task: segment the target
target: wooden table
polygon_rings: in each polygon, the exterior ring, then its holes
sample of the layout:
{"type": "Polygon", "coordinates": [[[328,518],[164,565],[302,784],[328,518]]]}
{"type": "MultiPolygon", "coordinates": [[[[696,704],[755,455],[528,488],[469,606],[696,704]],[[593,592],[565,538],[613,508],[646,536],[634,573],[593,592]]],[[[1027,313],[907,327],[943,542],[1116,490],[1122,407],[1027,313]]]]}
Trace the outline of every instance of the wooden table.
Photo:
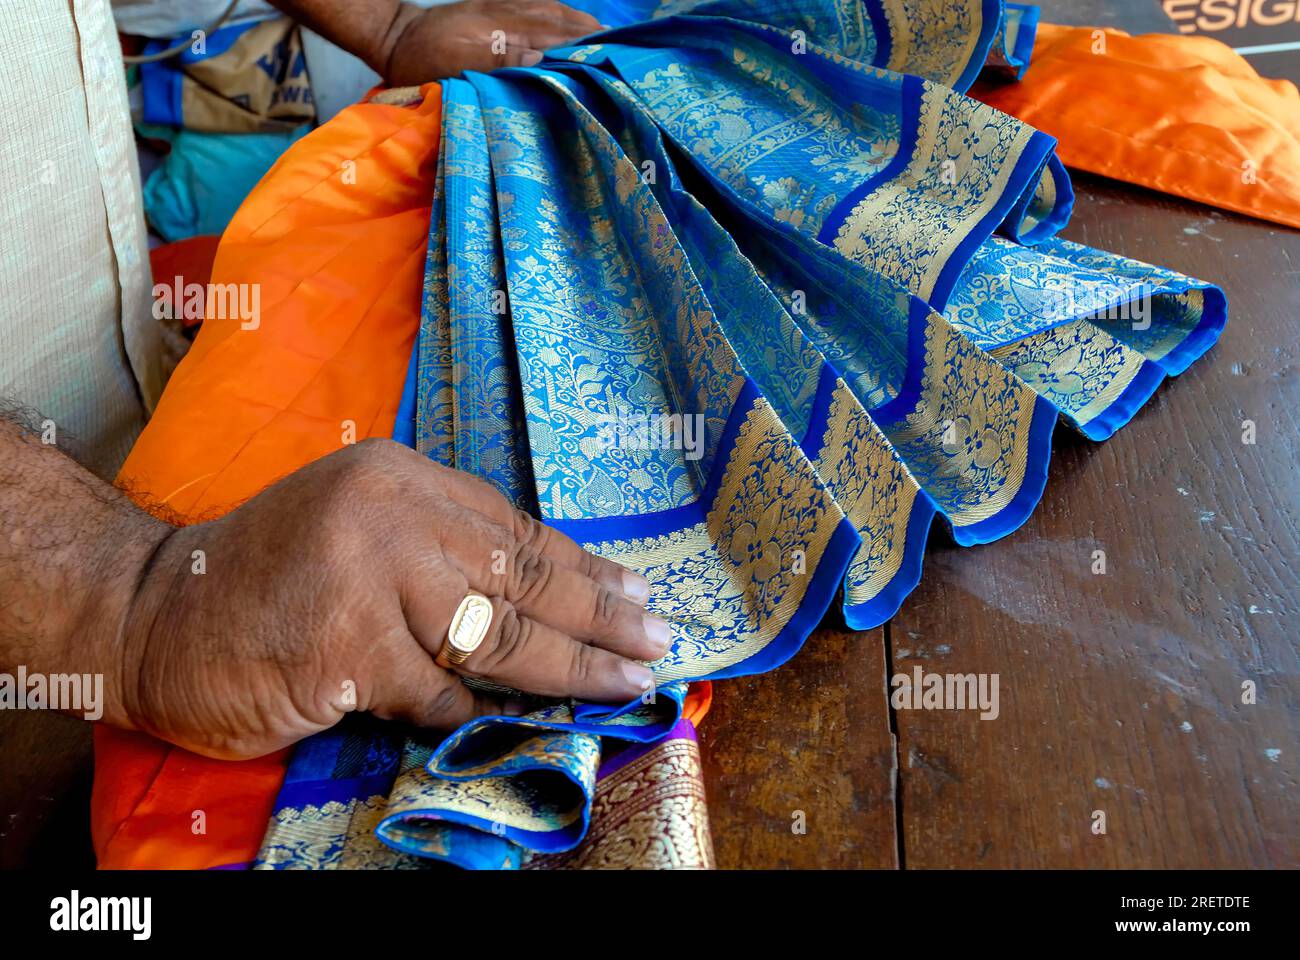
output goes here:
{"type": "MultiPolygon", "coordinates": [[[[1060,428],[1045,501],[1024,528],[996,544],[961,550],[936,532],[926,557],[924,580],[889,625],[860,635],[821,629],[791,663],[769,675],[718,683],[714,709],[702,729],[714,838],[721,867],[1300,866],[1296,788],[1300,561],[1297,342],[1300,337],[1300,233],[1099,178],[1075,175],[1078,203],[1067,237],[1220,283],[1230,296],[1230,323],[1219,345],[1182,377],[1168,383],[1119,435],[1098,446],[1060,428]],[[887,677],[918,665],[935,672],[999,674],[1001,716],[988,722],[966,713],[890,710],[887,677]],[[1256,423],[1257,444],[1242,444],[1242,420],[1256,423]],[[1106,551],[1107,574],[1090,572],[1096,549],[1106,551]],[[1245,680],[1258,687],[1255,705],[1240,702],[1245,680]],[[1107,817],[1104,836],[1091,832],[1098,809],[1107,817]],[[801,811],[807,832],[791,831],[801,811]]],[[[39,863],[88,864],[89,730],[72,718],[0,712],[0,868],[39,863]]]]}
{"type": "Polygon", "coordinates": [[[931,536],[921,584],[884,628],[852,635],[823,626],[789,664],[769,675],[717,683],[715,704],[701,731],[716,853],[721,867],[1295,867],[1300,865],[1300,805],[1297,800],[1300,603],[1300,388],[1300,232],[1079,173],[1076,210],[1065,237],[1219,283],[1229,297],[1229,324],[1219,344],[1182,376],[1166,382],[1133,421],[1106,443],[1095,444],[1059,427],[1045,498],[1026,526],[998,543],[958,548],[940,531],[931,536]],[[999,674],[1000,717],[982,722],[971,712],[890,709],[886,678],[919,665],[928,672],[999,674]],[[1106,574],[1093,574],[1093,552],[1105,550],[1106,574]],[[1255,422],[1256,443],[1243,443],[1244,420],[1255,422]],[[1255,684],[1256,703],[1242,703],[1244,682],[1255,684]],[[1095,810],[1105,813],[1105,834],[1093,833],[1095,810]],[[793,830],[799,811],[807,832],[793,830]]]}

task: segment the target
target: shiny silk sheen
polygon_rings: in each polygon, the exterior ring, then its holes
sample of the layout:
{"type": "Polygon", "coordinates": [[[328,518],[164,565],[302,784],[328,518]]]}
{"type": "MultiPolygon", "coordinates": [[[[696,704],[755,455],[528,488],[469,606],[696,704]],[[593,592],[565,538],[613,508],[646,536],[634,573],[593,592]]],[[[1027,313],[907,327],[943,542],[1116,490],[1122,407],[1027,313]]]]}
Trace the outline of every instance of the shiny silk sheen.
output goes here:
{"type": "MultiPolygon", "coordinates": [[[[579,0],[612,30],[550,52],[539,66],[448,80],[418,111],[443,118],[424,255],[422,312],[391,434],[437,461],[481,475],[516,503],[598,552],[645,574],[653,584],[650,606],[673,624],[674,646],[653,666],[659,685],[652,695],[624,705],[537,701],[524,716],[479,718],[445,740],[363,727],[327,733],[298,745],[257,860],[260,867],[399,866],[439,859],[469,867],[610,864],[611,835],[634,825],[661,856],[616,865],[708,865],[701,848],[687,789],[649,832],[642,817],[599,819],[613,757],[664,749],[646,768],[669,778],[685,769],[670,759],[692,696],[688,683],[770,670],[790,658],[829,609],[858,629],[884,623],[917,583],[929,528],[936,516],[957,544],[981,544],[1016,529],[1041,499],[1057,419],[1098,441],[1128,422],[1165,376],[1181,372],[1214,343],[1227,317],[1222,292],[1200,281],[1057,238],[1074,198],[1051,137],[961,94],[984,67],[1007,76],[1024,69],[1037,12],[991,0],[579,0]],[[648,420],[667,434],[628,429],[648,420]]],[[[649,772],[618,790],[654,789],[649,772]]]]}
{"type": "MultiPolygon", "coordinates": [[[[650,606],[673,624],[674,647],[652,666],[661,685],[652,704],[545,703],[521,717],[482,717],[444,740],[407,738],[394,785],[362,818],[392,854],[502,867],[578,849],[589,832],[600,756],[624,742],[655,742],[675,726],[685,680],[717,679],[770,669],[790,658],[832,604],[857,629],[886,621],[917,582],[929,525],[937,515],[958,544],[983,543],[1016,529],[1040,500],[1056,420],[1103,440],[1133,415],[1165,375],[1179,372],[1213,343],[1226,318],[1223,295],[1212,285],[1056,238],[1074,199],[1050,137],[956,92],[987,62],[1001,72],[1021,70],[1034,16],[993,3],[711,0],[701,3],[581,4],[615,29],[550,53],[538,67],[447,80],[422,320],[397,431],[433,460],[481,475],[515,502],[595,551],[645,574],[653,585],[650,606]],[[631,420],[699,425],[698,449],[621,432],[631,420]]],[[[345,861],[358,846],[353,825],[322,849],[319,834],[289,828],[320,805],[286,788],[260,858],[262,867],[313,866],[308,848],[345,861]]]]}

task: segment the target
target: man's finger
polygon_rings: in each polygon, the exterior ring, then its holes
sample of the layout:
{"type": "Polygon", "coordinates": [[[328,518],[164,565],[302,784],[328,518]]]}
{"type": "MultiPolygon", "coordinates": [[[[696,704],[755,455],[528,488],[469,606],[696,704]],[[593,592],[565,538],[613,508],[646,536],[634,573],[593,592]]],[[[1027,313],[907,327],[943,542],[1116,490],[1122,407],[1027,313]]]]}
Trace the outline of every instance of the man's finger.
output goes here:
{"type": "Polygon", "coordinates": [[[522,510],[514,510],[511,517],[511,527],[518,542],[530,545],[559,564],[572,569],[609,589],[620,593],[639,604],[647,603],[650,592],[650,583],[645,577],[613,561],[585,550],[565,534],[542,523],[522,510]]]}
{"type": "Polygon", "coordinates": [[[602,29],[600,22],[593,16],[562,3],[554,2],[545,4],[545,8],[550,16],[559,24],[563,24],[563,28],[570,28],[582,31],[574,37],[596,32],[602,29]]]}
{"type": "Polygon", "coordinates": [[[487,636],[462,665],[452,665],[440,649],[437,659],[439,665],[465,676],[482,677],[526,692],[555,697],[573,697],[605,702],[622,702],[642,695],[654,687],[653,673],[646,666],[594,646],[587,645],[521,613],[508,601],[496,596],[492,598],[493,616],[487,636]]]}
{"type": "Polygon", "coordinates": [[[382,718],[397,720],[436,730],[452,730],[477,717],[484,716],[517,714],[519,710],[507,704],[503,698],[471,690],[458,677],[439,667],[412,637],[410,644],[415,656],[397,659],[378,679],[371,711],[382,718]]]}
{"type": "Polygon", "coordinates": [[[643,576],[614,562],[586,551],[566,535],[542,523],[511,504],[494,488],[486,482],[463,472],[444,467],[438,467],[426,474],[435,480],[434,496],[441,494],[462,506],[482,514],[513,533],[515,540],[531,545],[560,565],[573,569],[597,582],[609,590],[620,593],[637,603],[644,604],[649,598],[650,584],[643,576]]]}
{"type": "MultiPolygon", "coordinates": [[[[498,56],[499,66],[504,67],[528,67],[536,65],[543,59],[543,52],[530,46],[517,46],[509,43],[505,53],[498,56]]],[[[553,46],[558,44],[548,44],[553,46]]]]}
{"type": "Polygon", "coordinates": [[[575,41],[593,31],[570,27],[565,24],[553,24],[530,29],[526,34],[529,45],[538,50],[546,50],[571,44],[575,41]]]}
{"type": "Polygon", "coordinates": [[[657,660],[668,651],[671,641],[670,624],[585,574],[557,563],[533,544],[516,542],[512,533],[482,515],[466,510],[462,519],[443,541],[443,550],[465,575],[471,587],[487,596],[503,596],[523,614],[544,623],[565,634],[633,659],[657,660]]]}
{"type": "Polygon", "coordinates": [[[532,66],[541,60],[540,51],[536,49],[528,30],[519,28],[517,24],[503,34],[504,45],[498,50],[496,43],[498,37],[494,36],[488,43],[487,49],[490,66],[486,69],[495,69],[507,67],[532,66]]]}
{"type": "Polygon", "coordinates": [[[562,34],[572,39],[604,29],[598,19],[591,15],[552,0],[519,6],[512,11],[511,28],[528,34],[547,33],[562,34]]]}

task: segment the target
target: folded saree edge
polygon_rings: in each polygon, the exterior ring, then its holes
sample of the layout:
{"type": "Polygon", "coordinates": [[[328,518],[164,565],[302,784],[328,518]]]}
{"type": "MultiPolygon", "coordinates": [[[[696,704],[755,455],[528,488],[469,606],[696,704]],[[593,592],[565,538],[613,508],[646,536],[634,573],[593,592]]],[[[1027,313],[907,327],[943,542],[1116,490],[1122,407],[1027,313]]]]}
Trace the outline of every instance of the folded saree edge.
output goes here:
{"type": "Polygon", "coordinates": [[[1051,441],[1059,415],[1058,409],[1048,400],[1040,396],[1035,396],[1026,452],[1026,464],[1019,487],[1007,505],[991,516],[969,524],[960,525],[948,522],[953,539],[961,546],[971,546],[989,543],[1007,536],[1025,524],[1035,511],[1045,491],[1051,456],[1051,441]]]}
{"type": "Polygon", "coordinates": [[[846,596],[843,611],[846,624],[852,630],[874,629],[892,618],[921,581],[923,567],[930,530],[938,511],[928,496],[922,492],[914,499],[912,510],[907,523],[903,555],[899,568],[879,592],[868,600],[854,604],[846,596]]]}
{"type": "Polygon", "coordinates": [[[1133,420],[1165,380],[1183,373],[1215,345],[1226,326],[1226,297],[1218,287],[1208,286],[1201,291],[1208,302],[1201,320],[1195,328],[1166,354],[1158,359],[1144,359],[1141,368],[1116,400],[1095,417],[1076,427],[1090,440],[1105,441],[1133,420]]]}

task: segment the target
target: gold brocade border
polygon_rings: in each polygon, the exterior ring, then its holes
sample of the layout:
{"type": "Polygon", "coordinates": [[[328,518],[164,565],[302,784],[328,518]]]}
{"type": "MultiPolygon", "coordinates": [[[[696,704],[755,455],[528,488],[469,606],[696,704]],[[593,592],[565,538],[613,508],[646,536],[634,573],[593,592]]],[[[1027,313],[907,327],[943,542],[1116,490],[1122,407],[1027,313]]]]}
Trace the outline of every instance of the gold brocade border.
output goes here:
{"type": "Polygon", "coordinates": [[[545,870],[566,869],[712,869],[715,865],[698,746],[693,738],[670,739],[599,781],[593,803],[591,825],[583,844],[568,853],[527,857],[523,869],[545,870]]]}
{"type": "Polygon", "coordinates": [[[414,838],[422,835],[421,825],[426,822],[436,826],[438,821],[427,812],[456,811],[489,823],[531,832],[553,832],[572,825],[582,817],[583,807],[579,787],[573,786],[564,791],[566,798],[578,793],[576,802],[559,807],[549,803],[534,783],[509,774],[464,781],[442,779],[432,776],[422,765],[401,772],[388,798],[387,815],[392,818],[385,829],[394,835],[400,834],[414,838]]]}
{"type": "Polygon", "coordinates": [[[947,458],[942,449],[943,421],[968,416],[984,424],[1010,424],[1006,433],[1000,436],[1001,455],[994,462],[1003,464],[996,472],[972,473],[977,479],[975,492],[962,503],[943,503],[939,505],[953,526],[968,526],[989,518],[1007,507],[1021,489],[1028,463],[1030,433],[1037,404],[1037,394],[937,314],[931,313],[926,332],[925,363],[919,407],[906,418],[904,428],[892,436],[895,445],[930,436],[928,456],[936,473],[947,458]],[[944,384],[950,377],[963,385],[964,395],[955,397],[944,393],[944,384]]]}
{"type": "Polygon", "coordinates": [[[668,655],[651,665],[659,682],[700,677],[743,661],[761,651],[779,634],[799,608],[813,579],[805,572],[817,569],[832,536],[845,516],[767,400],[757,396],[739,428],[716,497],[704,522],[662,535],[586,544],[587,548],[645,574],[656,587],[650,607],[674,624],[675,644],[668,655]],[[792,562],[794,551],[801,551],[805,561],[802,567],[792,562]]]}
{"type": "Polygon", "coordinates": [[[1143,354],[1118,340],[1086,319],[1078,319],[1051,328],[990,351],[990,355],[1033,386],[1033,379],[1021,370],[1026,359],[1034,357],[1036,350],[1046,347],[1050,351],[1051,346],[1065,335],[1067,344],[1072,334],[1082,331],[1089,343],[1097,348],[1095,357],[1085,352],[1079,353],[1077,363],[1064,372],[1075,374],[1094,388],[1086,404],[1079,406],[1069,403],[1069,397],[1062,398],[1040,390],[1051,401],[1081,424],[1086,424],[1111,406],[1123,393],[1141,370],[1145,362],[1143,354]],[[1098,382],[1104,385],[1096,389],[1098,382]]]}
{"type": "MultiPolygon", "coordinates": [[[[590,828],[580,847],[562,854],[528,856],[522,865],[527,869],[712,869],[714,856],[698,745],[693,738],[679,737],[663,741],[638,758],[600,780],[595,791],[590,828]]],[[[382,843],[375,829],[391,808],[382,794],[363,799],[280,810],[271,823],[260,857],[259,869],[426,869],[434,864],[430,857],[447,856],[445,826],[435,820],[405,840],[421,844],[425,856],[402,854],[382,843]]]]}
{"type": "Polygon", "coordinates": [[[1077,418],[1080,423],[1086,424],[1105,410],[1119,398],[1142,369],[1144,361],[1143,357],[1135,351],[1125,350],[1119,369],[1114,371],[1113,378],[1091,403],[1078,413],[1077,418]]]}
{"type": "Polygon", "coordinates": [[[846,580],[847,604],[853,607],[868,602],[890,583],[901,566],[905,552],[907,530],[919,486],[890,446],[888,440],[841,378],[837,380],[830,403],[827,425],[815,466],[863,540],[846,580]]]}
{"type": "Polygon", "coordinates": [[[1057,189],[1055,177],[1051,173],[1049,169],[1044,169],[1020,224],[1020,235],[1023,236],[1033,230],[1039,223],[1041,219],[1039,213],[1048,214],[1055,208],[1057,196],[1057,189]]]}
{"type": "MultiPolygon", "coordinates": [[[[922,92],[917,140],[907,167],[889,186],[869,192],[846,217],[831,245],[846,258],[866,265],[897,281],[920,298],[929,299],[940,274],[956,249],[1001,199],[1020,157],[1036,131],[1021,123],[1006,148],[1006,157],[972,203],[970,188],[964,189],[966,203],[960,195],[940,205],[912,195],[914,188],[926,182],[938,184],[945,182],[938,149],[942,139],[945,145],[954,120],[946,116],[941,101],[954,95],[951,91],[927,82],[922,92]],[[885,248],[871,239],[867,226],[890,223],[890,242],[885,248]],[[909,251],[909,256],[882,262],[879,257],[881,250],[909,251]],[[945,219],[956,212],[958,223],[936,221],[935,206],[942,206],[945,219]],[[942,244],[931,247],[928,238],[942,236],[942,244]]],[[[961,121],[971,129],[980,124],[1006,123],[1006,118],[991,108],[977,103],[961,121]]],[[[963,171],[958,171],[958,187],[969,182],[963,171]]]]}
{"type": "Polygon", "coordinates": [[[886,67],[897,72],[903,72],[898,68],[910,57],[911,45],[911,35],[908,29],[908,21],[903,0],[882,0],[881,4],[890,36],[890,57],[886,67]]]}
{"type": "Polygon", "coordinates": [[[399,853],[383,844],[376,835],[376,827],[386,813],[387,799],[382,795],[375,795],[363,800],[335,801],[278,811],[272,820],[263,843],[256,869],[282,868],[320,870],[351,869],[425,869],[430,863],[422,858],[399,853]]]}
{"type": "Polygon", "coordinates": [[[955,84],[969,61],[983,26],[982,8],[979,0],[881,0],[890,35],[891,47],[888,68],[896,72],[913,74],[947,86],[955,84]]]}
{"type": "Polygon", "coordinates": [[[1155,361],[1162,360],[1175,348],[1181,345],[1199,324],[1204,314],[1204,291],[1199,289],[1188,289],[1182,293],[1170,296],[1184,306],[1185,311],[1195,319],[1186,325],[1170,324],[1166,336],[1158,342],[1144,346],[1141,351],[1149,359],[1155,361]]]}

